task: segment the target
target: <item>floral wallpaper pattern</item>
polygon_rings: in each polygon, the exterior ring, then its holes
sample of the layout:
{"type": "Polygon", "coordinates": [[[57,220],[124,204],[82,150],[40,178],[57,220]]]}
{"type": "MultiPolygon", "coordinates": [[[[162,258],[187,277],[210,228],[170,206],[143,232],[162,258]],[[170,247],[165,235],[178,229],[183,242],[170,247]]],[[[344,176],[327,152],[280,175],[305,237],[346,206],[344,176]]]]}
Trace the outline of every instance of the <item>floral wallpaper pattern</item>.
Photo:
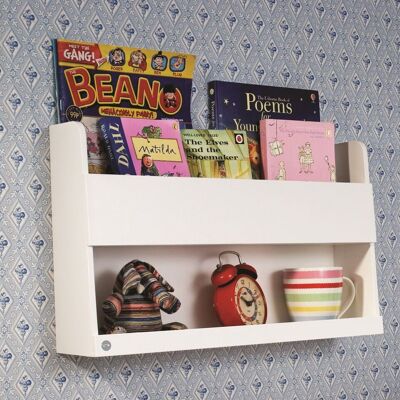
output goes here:
{"type": "Polygon", "coordinates": [[[399,309],[399,246],[397,238],[400,224],[399,204],[400,76],[400,0],[240,0],[235,1],[213,0],[15,0],[0,2],[0,299],[0,398],[5,399],[83,399],[136,399],[200,399],[338,399],[396,399],[400,390],[399,309]],[[55,349],[54,308],[48,126],[56,121],[51,39],[57,37],[190,52],[198,56],[193,89],[192,112],[194,127],[206,127],[207,121],[206,81],[216,79],[316,89],[320,91],[322,119],[335,121],[338,141],[361,139],[368,147],[371,180],[374,186],[378,240],[376,251],[380,306],[384,319],[385,335],[342,339],[150,355],[94,359],[56,355],[55,349]]]}

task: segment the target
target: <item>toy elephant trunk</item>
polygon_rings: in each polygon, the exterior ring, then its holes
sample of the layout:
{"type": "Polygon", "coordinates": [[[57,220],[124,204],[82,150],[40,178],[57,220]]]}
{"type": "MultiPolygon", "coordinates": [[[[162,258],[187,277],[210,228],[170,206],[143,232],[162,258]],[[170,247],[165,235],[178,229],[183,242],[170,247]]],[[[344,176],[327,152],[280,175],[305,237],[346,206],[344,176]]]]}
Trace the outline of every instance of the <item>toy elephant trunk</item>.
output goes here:
{"type": "Polygon", "coordinates": [[[163,329],[160,309],[168,313],[175,313],[179,308],[181,303],[176,297],[169,293],[175,289],[162,277],[154,267],[147,263],[139,260],[133,260],[122,268],[117,277],[113,289],[113,294],[108,297],[103,303],[103,309],[105,316],[105,329],[108,333],[117,330],[131,332],[157,331],[163,329]]]}

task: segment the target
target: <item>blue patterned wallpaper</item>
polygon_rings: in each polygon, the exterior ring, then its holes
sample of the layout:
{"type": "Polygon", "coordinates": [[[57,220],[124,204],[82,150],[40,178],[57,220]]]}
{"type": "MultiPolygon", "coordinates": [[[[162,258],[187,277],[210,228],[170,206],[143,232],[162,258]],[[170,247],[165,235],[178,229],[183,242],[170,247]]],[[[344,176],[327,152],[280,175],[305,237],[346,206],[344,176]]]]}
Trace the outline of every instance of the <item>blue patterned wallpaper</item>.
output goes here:
{"type": "Polygon", "coordinates": [[[234,1],[212,0],[94,0],[15,0],[0,2],[0,227],[0,399],[82,399],[136,399],[200,399],[339,399],[396,399],[400,398],[399,303],[399,249],[397,234],[400,224],[399,202],[400,76],[399,65],[400,45],[399,0],[242,0],[234,1]],[[198,55],[193,94],[192,109],[194,126],[206,127],[206,81],[213,79],[229,80],[316,89],[320,91],[322,119],[336,121],[338,141],[357,139],[366,143],[369,151],[371,179],[374,185],[378,235],[377,264],[381,311],[384,317],[385,336],[378,336],[177,353],[95,359],[60,356],[55,353],[54,311],[48,125],[55,121],[55,109],[51,39],[57,37],[191,52],[198,55]]]}

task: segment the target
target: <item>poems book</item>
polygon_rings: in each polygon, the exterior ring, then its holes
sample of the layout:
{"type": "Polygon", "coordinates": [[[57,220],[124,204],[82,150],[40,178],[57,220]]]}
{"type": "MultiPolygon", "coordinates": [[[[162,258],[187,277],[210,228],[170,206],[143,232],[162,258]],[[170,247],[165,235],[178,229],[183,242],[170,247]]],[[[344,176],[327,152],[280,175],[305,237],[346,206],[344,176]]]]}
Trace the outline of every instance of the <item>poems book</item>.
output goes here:
{"type": "Polygon", "coordinates": [[[276,119],[319,121],[320,117],[318,92],[314,90],[267,86],[233,82],[213,81],[208,83],[208,98],[210,122],[209,129],[226,129],[245,130],[248,135],[249,149],[253,178],[262,178],[259,133],[259,124],[260,120],[271,118],[276,119]]]}

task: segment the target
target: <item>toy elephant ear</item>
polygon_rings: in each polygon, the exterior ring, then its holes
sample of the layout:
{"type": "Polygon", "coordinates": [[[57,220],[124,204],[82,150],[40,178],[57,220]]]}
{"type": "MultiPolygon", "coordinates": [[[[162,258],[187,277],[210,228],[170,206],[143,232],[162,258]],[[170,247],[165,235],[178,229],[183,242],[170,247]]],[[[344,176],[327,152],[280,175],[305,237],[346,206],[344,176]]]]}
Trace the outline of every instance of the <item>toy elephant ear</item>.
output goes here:
{"type": "MultiPolygon", "coordinates": [[[[169,292],[173,292],[175,290],[174,289],[165,279],[153,266],[147,263],[143,262],[142,264],[145,266],[150,274],[147,273],[141,274],[143,278],[145,274],[146,275],[152,275],[152,278],[148,279],[148,283],[150,283],[156,280],[163,286],[164,286],[165,290],[169,292]]],[[[143,281],[147,281],[146,277],[143,281]]]]}
{"type": "Polygon", "coordinates": [[[133,260],[124,266],[119,273],[116,280],[114,287],[114,292],[118,292],[122,294],[122,295],[126,295],[131,289],[136,289],[138,293],[141,293],[144,289],[140,284],[141,279],[141,275],[137,272],[136,267],[138,260],[133,260]]]}

